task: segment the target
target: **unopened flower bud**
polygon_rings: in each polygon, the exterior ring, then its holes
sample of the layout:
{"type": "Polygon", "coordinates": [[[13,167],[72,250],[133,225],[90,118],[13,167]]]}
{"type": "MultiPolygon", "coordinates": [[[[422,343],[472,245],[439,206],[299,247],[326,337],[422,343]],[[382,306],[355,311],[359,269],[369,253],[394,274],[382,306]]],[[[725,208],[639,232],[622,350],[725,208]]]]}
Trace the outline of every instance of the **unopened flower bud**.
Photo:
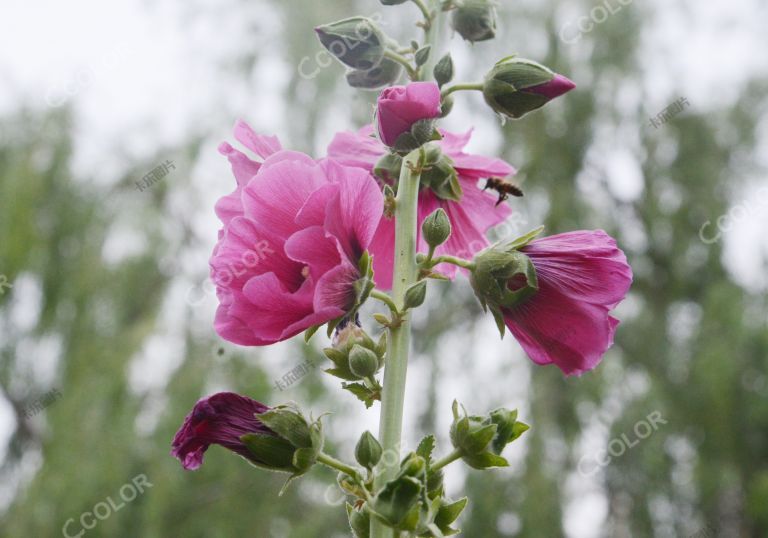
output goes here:
{"type": "Polygon", "coordinates": [[[423,304],[426,296],[427,281],[423,280],[411,286],[406,290],[404,298],[404,308],[407,309],[417,308],[423,304]]]}
{"type": "Polygon", "coordinates": [[[454,401],[453,408],[454,421],[451,426],[450,437],[454,447],[459,451],[463,460],[470,466],[477,469],[508,466],[507,460],[499,455],[507,444],[517,438],[529,428],[526,424],[516,422],[517,413],[503,409],[497,410],[485,417],[468,415],[465,410],[462,417],[458,411],[458,402],[454,401]]]}
{"type": "Polygon", "coordinates": [[[486,102],[496,112],[506,117],[517,119],[534,110],[538,109],[553,99],[568,92],[575,87],[574,83],[562,75],[556,74],[546,67],[534,61],[512,56],[499,61],[486,76],[483,88],[483,94],[486,102]]]}
{"type": "Polygon", "coordinates": [[[451,0],[454,7],[451,21],[453,29],[461,35],[463,39],[472,42],[488,40],[495,37],[496,25],[496,15],[495,2],[492,0],[451,0]]]}
{"type": "Polygon", "coordinates": [[[333,341],[333,347],[324,349],[325,355],[334,363],[334,367],[326,370],[327,373],[348,381],[355,381],[368,377],[372,377],[383,365],[386,348],[386,340],[382,339],[376,344],[365,331],[354,323],[349,323],[337,333],[333,341]]]}
{"type": "Polygon", "coordinates": [[[446,53],[437,63],[433,69],[433,74],[436,81],[440,87],[441,87],[452,80],[454,75],[454,65],[450,53],[446,53]]]}
{"type": "Polygon", "coordinates": [[[349,363],[351,372],[362,379],[371,377],[378,371],[379,361],[375,352],[356,344],[352,348],[349,354],[349,363]]]}
{"type": "Polygon", "coordinates": [[[377,465],[382,455],[382,447],[375,437],[368,431],[365,431],[362,435],[356,446],[355,455],[357,462],[364,467],[371,469],[377,465]]]}
{"type": "Polygon", "coordinates": [[[376,23],[369,18],[357,16],[345,19],[317,27],[315,30],[321,42],[326,49],[341,62],[354,69],[369,70],[377,66],[383,60],[386,47],[386,36],[376,23]]]}
{"type": "Polygon", "coordinates": [[[368,70],[359,70],[355,69],[348,71],[346,75],[347,83],[352,87],[362,89],[375,90],[395,84],[399,79],[402,73],[402,66],[397,62],[384,58],[378,65],[368,70]]]}
{"type": "Polygon", "coordinates": [[[451,224],[444,209],[438,208],[425,218],[422,224],[422,236],[429,246],[434,248],[444,243],[451,236],[451,224]]]}

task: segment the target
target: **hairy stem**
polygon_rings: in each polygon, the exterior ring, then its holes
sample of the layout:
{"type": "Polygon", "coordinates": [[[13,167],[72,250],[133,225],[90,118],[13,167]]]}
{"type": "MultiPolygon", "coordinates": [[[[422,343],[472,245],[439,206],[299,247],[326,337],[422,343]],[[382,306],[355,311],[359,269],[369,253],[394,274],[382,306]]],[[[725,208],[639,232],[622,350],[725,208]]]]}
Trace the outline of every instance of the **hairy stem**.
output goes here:
{"type": "MultiPolygon", "coordinates": [[[[390,328],[389,348],[387,356],[381,404],[379,440],[387,457],[382,459],[374,482],[376,491],[398,471],[403,417],[403,408],[411,331],[409,315],[405,315],[398,326],[390,328]]],[[[396,206],[395,257],[393,280],[393,300],[403,310],[405,291],[418,279],[418,269],[416,256],[417,207],[421,165],[423,150],[419,148],[406,156],[403,163],[399,181],[396,206]]],[[[379,522],[371,519],[371,538],[389,538],[393,533],[379,522]]]]}
{"type": "Polygon", "coordinates": [[[482,91],[483,89],[484,83],[480,82],[475,83],[459,83],[448,86],[442,89],[441,94],[444,97],[452,93],[457,91],[470,90],[482,91]]]}
{"type": "Polygon", "coordinates": [[[435,471],[440,469],[455,461],[461,457],[460,452],[456,449],[444,457],[436,461],[430,466],[430,470],[435,471]]]}

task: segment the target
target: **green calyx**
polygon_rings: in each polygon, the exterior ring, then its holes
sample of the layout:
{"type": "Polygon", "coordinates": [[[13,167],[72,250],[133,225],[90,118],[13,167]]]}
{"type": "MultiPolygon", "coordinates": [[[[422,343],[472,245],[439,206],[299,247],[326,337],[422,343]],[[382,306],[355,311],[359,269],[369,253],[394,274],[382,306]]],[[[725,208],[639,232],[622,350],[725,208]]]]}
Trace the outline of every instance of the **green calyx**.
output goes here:
{"type": "MultiPolygon", "coordinates": [[[[442,151],[439,144],[434,141],[440,136],[434,126],[433,120],[429,120],[424,124],[422,120],[420,129],[415,128],[409,133],[404,133],[398,140],[398,144],[402,143],[408,146],[424,147],[424,159],[421,170],[420,179],[421,188],[431,188],[437,197],[446,200],[460,201],[463,195],[463,191],[452,159],[442,151]],[[422,133],[417,135],[427,142],[418,143],[414,131],[422,133]],[[433,134],[427,135],[431,128],[433,134]]],[[[399,176],[402,169],[403,159],[399,153],[396,145],[394,153],[389,153],[380,158],[374,166],[374,175],[396,190],[399,176]]]]}
{"type": "Polygon", "coordinates": [[[294,404],[284,404],[271,409],[259,415],[259,420],[275,434],[248,433],[240,438],[254,457],[255,465],[269,470],[290,473],[293,478],[304,474],[315,464],[324,444],[322,426],[319,420],[307,420],[294,404]]]}

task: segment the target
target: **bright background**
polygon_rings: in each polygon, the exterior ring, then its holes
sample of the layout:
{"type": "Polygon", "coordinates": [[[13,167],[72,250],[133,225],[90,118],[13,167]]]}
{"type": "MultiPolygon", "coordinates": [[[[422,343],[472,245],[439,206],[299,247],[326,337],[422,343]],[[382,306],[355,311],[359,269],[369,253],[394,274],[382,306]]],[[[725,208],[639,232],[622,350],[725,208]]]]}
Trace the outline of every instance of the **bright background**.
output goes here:
{"type": "MultiPolygon", "coordinates": [[[[328,436],[345,459],[362,430],[377,431],[378,406],[367,411],[318,368],[281,393],[273,383],[308,357],[319,362],[325,341],[317,336],[309,349],[294,341],[263,349],[243,349],[220,340],[211,329],[215,297],[206,290],[207,260],[219,229],[212,204],[234,185],[226,162],[215,150],[239,117],[262,133],[278,135],[286,146],[322,156],[334,132],[370,122],[372,94],[349,89],[337,63],[304,77],[318,68],[313,26],[356,13],[382,17],[385,31],[404,42],[417,35],[414,6],[384,7],[374,0],[44,1],[3,0],[0,10],[0,272],[11,284],[0,296],[0,537],[59,536],[64,523],[118,492],[137,475],[145,474],[154,487],[88,531],[87,536],[280,537],[346,536],[343,508],[327,506],[330,472],[315,470],[276,500],[282,478],[255,471],[222,449],[212,448],[201,471],[187,474],[168,454],[171,437],[196,399],[215,390],[236,390],[265,402],[298,401],[317,413],[328,411],[328,436]],[[140,193],[133,184],[166,159],[176,166],[160,183],[140,193]],[[23,419],[25,410],[53,388],[62,394],[42,412],[23,419]]],[[[526,197],[511,201],[515,214],[495,237],[525,232],[544,221],[549,233],[602,227],[618,238],[636,274],[632,292],[615,314],[622,320],[615,345],[595,372],[566,380],[555,368],[534,367],[509,335],[500,342],[492,320],[483,317],[466,283],[430,285],[429,308],[419,313],[406,405],[406,441],[413,446],[424,433],[436,431],[445,452],[452,399],[479,413],[498,406],[516,407],[533,429],[508,449],[511,469],[481,473],[454,466],[449,472],[449,492],[471,497],[461,524],[467,537],[686,537],[710,531],[724,537],[768,537],[768,238],[768,108],[765,99],[768,88],[768,4],[762,0],[584,1],[501,1],[498,39],[471,46],[445,31],[461,80],[479,79],[495,60],[513,52],[545,63],[576,81],[578,90],[520,121],[500,125],[477,95],[461,94],[445,126],[456,131],[475,126],[471,151],[502,156],[517,166],[526,197]],[[682,96],[691,106],[658,129],[649,120],[682,96]],[[654,412],[666,420],[651,436],[639,440],[634,428],[654,412]]]]}

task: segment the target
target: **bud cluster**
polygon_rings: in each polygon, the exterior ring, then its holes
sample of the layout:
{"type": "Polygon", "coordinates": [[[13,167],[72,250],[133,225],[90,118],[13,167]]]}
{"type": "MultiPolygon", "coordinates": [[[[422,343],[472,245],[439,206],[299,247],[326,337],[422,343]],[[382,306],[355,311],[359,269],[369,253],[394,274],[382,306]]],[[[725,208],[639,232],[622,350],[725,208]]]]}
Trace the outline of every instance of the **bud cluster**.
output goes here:
{"type": "Polygon", "coordinates": [[[354,322],[350,322],[338,332],[334,338],[333,346],[323,350],[325,355],[334,363],[334,367],[324,370],[329,374],[352,383],[343,383],[343,388],[351,392],[369,407],[381,397],[381,386],[374,377],[383,366],[386,352],[387,344],[386,332],[382,334],[378,342],[374,342],[368,334],[354,322]]]}

